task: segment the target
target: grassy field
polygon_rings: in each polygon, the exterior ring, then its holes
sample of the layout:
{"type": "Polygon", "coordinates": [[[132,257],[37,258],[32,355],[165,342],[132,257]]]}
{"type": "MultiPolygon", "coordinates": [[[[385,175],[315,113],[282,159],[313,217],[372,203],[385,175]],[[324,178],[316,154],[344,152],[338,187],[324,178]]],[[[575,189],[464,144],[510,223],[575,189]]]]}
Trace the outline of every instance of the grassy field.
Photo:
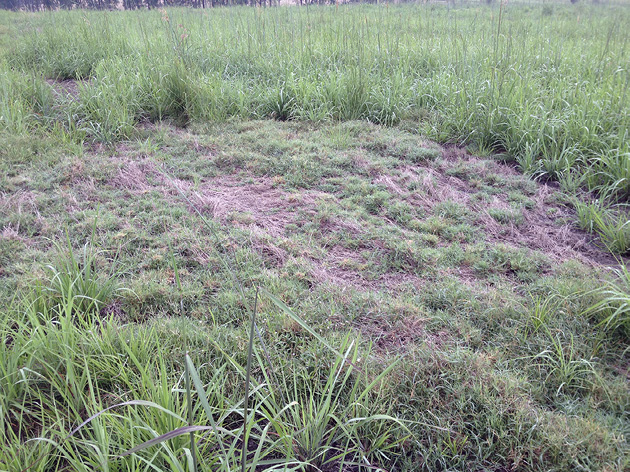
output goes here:
{"type": "Polygon", "coordinates": [[[0,23],[0,339],[0,471],[119,471],[354,470],[623,471],[630,469],[630,275],[619,257],[630,248],[630,231],[625,206],[629,192],[628,13],[622,6],[495,5],[495,7],[387,6],[110,12],[1,13],[0,23]]]}
{"type": "Polygon", "coordinates": [[[379,124],[404,124],[435,140],[471,146],[479,152],[500,153],[530,175],[559,181],[567,191],[592,190],[605,197],[580,211],[583,228],[602,235],[609,249],[619,254],[630,251],[630,228],[625,203],[630,195],[630,111],[629,30],[630,14],[626,6],[552,5],[465,8],[362,6],[335,8],[314,8],[182,10],[168,12],[61,12],[37,15],[5,14],[6,20],[23,33],[8,55],[2,76],[1,126],[18,134],[37,126],[53,130],[72,140],[112,143],[130,137],[137,122],[168,119],[181,125],[194,121],[222,121],[231,117],[321,120],[367,120],[379,124]],[[53,92],[43,80],[83,79],[76,85],[53,92]]]}

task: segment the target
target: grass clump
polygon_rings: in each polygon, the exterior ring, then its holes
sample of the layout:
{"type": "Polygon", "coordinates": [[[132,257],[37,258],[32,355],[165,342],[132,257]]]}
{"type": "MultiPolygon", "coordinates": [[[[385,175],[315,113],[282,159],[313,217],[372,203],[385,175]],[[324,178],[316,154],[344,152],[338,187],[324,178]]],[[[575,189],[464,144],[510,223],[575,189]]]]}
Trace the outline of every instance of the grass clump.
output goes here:
{"type": "Polygon", "coordinates": [[[83,317],[98,316],[100,311],[111,301],[120,289],[117,285],[115,273],[104,275],[97,265],[99,254],[90,242],[86,243],[77,257],[73,250],[69,240],[67,251],[61,254],[61,263],[57,266],[49,265],[46,269],[46,281],[39,284],[32,309],[37,313],[44,311],[55,313],[65,313],[69,316],[83,317]]]}
{"type": "Polygon", "coordinates": [[[544,350],[533,357],[534,363],[542,371],[545,387],[551,390],[555,390],[555,395],[559,395],[563,392],[582,389],[587,389],[593,386],[596,379],[596,374],[592,360],[580,358],[574,347],[574,340],[572,336],[568,341],[561,339],[559,335],[554,335],[548,331],[549,342],[549,346],[544,350]]]}
{"type": "Polygon", "coordinates": [[[626,336],[630,335],[630,271],[623,262],[620,267],[614,270],[615,278],[612,282],[608,282],[605,286],[597,291],[598,295],[602,298],[600,301],[589,309],[589,312],[596,316],[599,320],[600,325],[608,329],[614,330],[619,329],[624,332],[626,336]]]}
{"type": "Polygon", "coordinates": [[[619,205],[611,205],[606,203],[605,200],[597,200],[589,203],[579,202],[576,203],[577,215],[582,228],[597,235],[602,243],[611,253],[619,255],[625,255],[630,253],[630,213],[627,205],[623,204],[619,205]]]}
{"type": "Polygon", "coordinates": [[[512,224],[518,226],[523,223],[523,217],[521,213],[517,210],[501,208],[489,208],[488,213],[491,217],[499,223],[504,224],[512,224]]]}

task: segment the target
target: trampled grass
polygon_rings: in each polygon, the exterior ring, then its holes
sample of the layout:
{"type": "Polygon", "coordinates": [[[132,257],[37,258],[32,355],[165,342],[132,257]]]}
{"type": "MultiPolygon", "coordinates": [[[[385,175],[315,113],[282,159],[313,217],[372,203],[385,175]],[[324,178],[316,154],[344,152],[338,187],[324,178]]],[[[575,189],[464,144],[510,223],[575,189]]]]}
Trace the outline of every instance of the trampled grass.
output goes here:
{"type": "Polygon", "coordinates": [[[177,10],[145,12],[58,12],[39,15],[5,14],[6,21],[19,22],[23,32],[9,53],[6,65],[18,73],[3,73],[3,89],[20,88],[2,99],[4,126],[18,128],[27,125],[59,123],[81,138],[109,141],[128,137],[135,122],[169,118],[177,122],[221,120],[231,117],[273,117],[277,119],[336,120],[363,119],[386,124],[410,121],[410,125],[436,140],[475,145],[479,149],[499,151],[556,180],[577,170],[585,175],[583,184],[589,188],[613,187],[619,196],[627,198],[630,193],[628,131],[630,124],[628,53],[628,10],[622,6],[557,5],[550,7],[520,5],[445,7],[434,6],[355,6],[308,8],[177,10]],[[41,79],[90,79],[80,86],[70,105],[54,106],[65,98],[41,91],[41,79]]]}
{"type": "Polygon", "coordinates": [[[626,378],[625,317],[609,294],[591,291],[604,277],[622,293],[623,287],[604,267],[616,263],[570,224],[571,212],[560,193],[531,181],[497,160],[475,158],[456,148],[441,148],[411,132],[364,123],[312,124],[268,121],[238,122],[182,130],[168,126],[136,128],[134,137],[111,148],[80,148],[57,137],[4,136],[0,248],[2,312],[2,404],[5,444],[0,460],[7,470],[53,470],[61,468],[138,470],[148,461],[162,471],[192,466],[188,433],[194,432],[200,470],[239,469],[242,455],[244,375],[254,286],[262,286],[284,301],[329,346],[351,357],[349,366],[267,296],[258,297],[257,318],[261,339],[255,338],[250,405],[248,465],[327,469],[358,462],[390,470],[495,468],[507,464],[525,470],[627,467],[627,413],[630,398],[626,378]],[[185,393],[186,352],[204,387],[211,418],[197,387],[185,393]],[[172,430],[183,434],[125,456],[119,455],[172,430]],[[63,442],[72,429],[104,408],[124,403],[92,420],[63,442]],[[492,208],[519,215],[523,222],[492,217],[492,208]],[[396,361],[397,365],[362,397],[375,378],[396,361]],[[245,292],[244,296],[223,260],[231,265],[245,292]],[[99,310],[80,311],[74,301],[99,310]]]}
{"type": "Polygon", "coordinates": [[[606,249],[623,252],[626,226],[620,225],[627,174],[627,32],[622,27],[628,14],[623,8],[585,5],[472,7],[374,5],[332,8],[220,9],[201,11],[2,13],[12,45],[2,61],[0,121],[0,470],[301,470],[522,470],[526,471],[627,470],[630,465],[630,412],[627,270],[606,249]],[[574,197],[589,188],[607,197],[601,208],[593,195],[577,205],[574,197]],[[520,171],[560,182],[534,181],[520,171]],[[578,228],[578,222],[602,237],[594,238],[578,228]]]}

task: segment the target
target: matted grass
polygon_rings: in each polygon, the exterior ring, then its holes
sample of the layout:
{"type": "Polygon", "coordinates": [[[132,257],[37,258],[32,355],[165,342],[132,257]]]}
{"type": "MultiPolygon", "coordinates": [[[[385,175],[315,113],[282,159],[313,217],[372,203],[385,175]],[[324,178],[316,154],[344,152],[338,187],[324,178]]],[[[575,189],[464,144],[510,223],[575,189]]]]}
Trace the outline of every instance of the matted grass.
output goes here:
{"type": "Polygon", "coordinates": [[[141,12],[57,12],[39,15],[3,12],[3,22],[9,25],[2,37],[15,36],[1,69],[0,127],[20,134],[41,126],[74,141],[113,143],[130,136],[138,122],[169,120],[182,125],[192,122],[223,121],[231,117],[320,121],[365,119],[378,124],[400,124],[437,141],[469,145],[482,152],[496,152],[517,163],[526,174],[556,181],[568,192],[596,191],[608,201],[589,214],[586,226],[606,240],[610,251],[622,255],[630,252],[630,231],[627,207],[616,205],[630,196],[629,98],[627,7],[619,5],[501,5],[463,5],[456,8],[433,5],[388,5],[261,9],[235,8],[141,12]]]}
{"type": "Polygon", "coordinates": [[[388,124],[409,120],[431,138],[475,145],[480,149],[504,152],[532,172],[563,180],[574,178],[573,171],[584,173],[580,183],[590,188],[611,187],[621,196],[629,196],[627,131],[630,127],[628,85],[628,10],[621,6],[557,5],[537,6],[517,5],[448,7],[435,6],[356,6],[301,8],[182,10],[143,12],[62,12],[34,15],[4,13],[6,22],[19,22],[22,32],[8,56],[8,65],[21,73],[17,76],[3,75],[3,83],[22,89],[22,73],[50,79],[92,79],[78,88],[75,106],[55,112],[54,99],[38,87],[22,90],[23,96],[4,96],[2,107],[15,109],[13,115],[3,114],[3,126],[20,127],[18,114],[36,111],[44,123],[61,122],[72,134],[92,139],[109,141],[126,137],[139,119],[220,120],[230,116],[317,120],[336,119],[362,119],[388,124]]]}
{"type": "Polygon", "coordinates": [[[0,62],[0,441],[0,470],[195,470],[337,470],[627,470],[630,466],[630,398],[626,269],[610,271],[618,262],[608,251],[627,252],[625,207],[615,203],[627,196],[628,122],[626,9],[583,5],[472,7],[372,5],[334,8],[216,9],[207,11],[2,13],[1,45],[12,45],[0,62]],[[608,196],[603,203],[585,190],[608,196]]]}
{"type": "MultiPolygon", "coordinates": [[[[363,452],[372,464],[392,471],[513,467],[522,470],[571,470],[578,466],[623,470],[628,465],[628,388],[624,330],[584,313],[601,298],[590,290],[608,276],[606,266],[615,262],[572,223],[574,216],[558,189],[532,182],[496,159],[474,157],[461,149],[440,147],[406,131],[357,122],[320,125],[268,121],[238,122],[182,130],[168,126],[145,127],[114,148],[80,148],[48,138],[4,136],[0,248],[2,296],[9,307],[13,293],[28,294],[34,281],[44,281],[39,294],[49,301],[47,264],[71,275],[63,245],[67,233],[76,255],[87,240],[95,247],[90,262],[97,285],[115,281],[98,312],[67,308],[64,316],[40,300],[29,310],[19,301],[3,312],[3,413],[5,447],[0,458],[9,470],[19,470],[44,453],[35,471],[70,465],[79,471],[102,467],[137,470],[141,456],[163,471],[175,467],[164,447],[150,448],[123,459],[116,455],[154,436],[184,425],[167,414],[133,405],[100,417],[58,448],[31,438],[44,437],[59,442],[72,427],[104,407],[129,400],[149,400],[185,417],[186,397],[181,393],[184,354],[189,351],[225,429],[237,432],[242,386],[238,365],[245,365],[248,334],[247,305],[221,259],[229,259],[251,302],[255,286],[262,285],[282,299],[332,346],[340,347],[348,330],[361,338],[356,363],[370,378],[403,354],[403,360],[365,400],[362,415],[395,415],[410,431],[391,423],[365,425],[363,452]],[[201,211],[221,237],[218,242],[194,210],[201,211]]],[[[261,338],[285,385],[281,390],[308,416],[321,414],[319,391],[336,357],[268,299],[261,297],[257,306],[261,338]],[[312,401],[301,391],[317,393],[312,401]]],[[[273,449],[273,460],[321,461],[329,447],[344,449],[340,441],[321,449],[273,449]]],[[[288,440],[310,441],[295,424],[296,416],[282,428],[288,440]]],[[[184,435],[167,446],[177,458],[189,442],[184,435]]],[[[200,442],[200,461],[210,468],[213,448],[200,442]]],[[[253,377],[276,386],[257,366],[253,377]]],[[[253,408],[270,408],[262,398],[252,397],[253,408]]],[[[53,294],[68,293],[52,277],[53,294]]],[[[209,424],[200,408],[193,424],[209,424]]],[[[308,423],[332,432],[333,423],[308,423]]],[[[265,350],[256,341],[263,368],[265,350]]],[[[266,437],[254,426],[252,438],[266,437]]]]}

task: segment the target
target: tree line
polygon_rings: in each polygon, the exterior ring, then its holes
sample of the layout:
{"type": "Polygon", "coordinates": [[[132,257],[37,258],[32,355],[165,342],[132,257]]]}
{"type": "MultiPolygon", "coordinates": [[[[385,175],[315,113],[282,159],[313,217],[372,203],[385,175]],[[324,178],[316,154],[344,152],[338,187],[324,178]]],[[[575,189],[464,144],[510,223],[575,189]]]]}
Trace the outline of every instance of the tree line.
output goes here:
{"type": "MultiPolygon", "coordinates": [[[[207,8],[217,6],[237,5],[270,6],[278,4],[280,0],[0,0],[0,9],[14,10],[35,11],[65,9],[78,9],[113,10],[118,9],[131,10],[144,8],[149,9],[173,6],[186,6],[196,8],[207,8]]],[[[318,4],[335,3],[335,0],[293,0],[299,4],[318,4]]]]}

